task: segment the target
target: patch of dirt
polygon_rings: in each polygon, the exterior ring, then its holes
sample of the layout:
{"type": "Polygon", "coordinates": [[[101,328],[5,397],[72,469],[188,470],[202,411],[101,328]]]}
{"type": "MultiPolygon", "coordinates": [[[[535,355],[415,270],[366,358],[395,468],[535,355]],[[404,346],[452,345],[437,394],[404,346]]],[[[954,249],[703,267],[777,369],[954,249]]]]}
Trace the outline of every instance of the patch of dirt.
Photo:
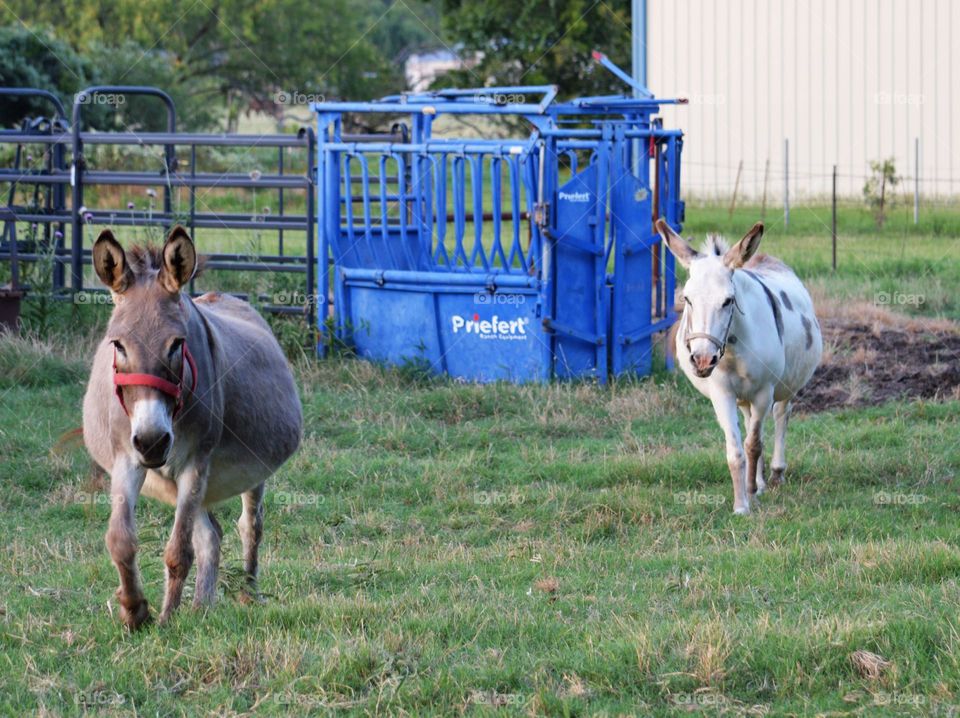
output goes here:
{"type": "Polygon", "coordinates": [[[794,404],[796,411],[813,412],[840,407],[877,405],[890,400],[910,398],[939,399],[960,398],[960,330],[941,321],[927,323],[900,321],[882,322],[873,317],[856,318],[834,316],[821,319],[824,342],[823,360],[810,382],[799,394],[794,404]]]}

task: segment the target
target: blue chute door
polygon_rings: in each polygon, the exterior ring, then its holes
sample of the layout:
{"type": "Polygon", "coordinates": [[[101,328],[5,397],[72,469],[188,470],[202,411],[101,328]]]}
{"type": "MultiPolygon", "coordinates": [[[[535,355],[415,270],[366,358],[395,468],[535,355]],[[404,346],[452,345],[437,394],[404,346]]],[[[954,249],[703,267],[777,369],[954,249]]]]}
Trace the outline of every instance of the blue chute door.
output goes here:
{"type": "Polygon", "coordinates": [[[660,251],[660,238],[653,230],[651,192],[645,183],[624,168],[624,174],[615,182],[611,197],[611,221],[615,251],[614,256],[610,340],[611,367],[615,376],[625,372],[646,375],[652,367],[652,335],[655,321],[653,309],[653,254],[660,251]]]}
{"type": "Polygon", "coordinates": [[[574,378],[594,376],[603,383],[607,376],[607,359],[604,226],[606,221],[606,192],[608,163],[603,152],[599,159],[572,177],[554,193],[556,225],[553,229],[554,292],[553,315],[547,322],[553,337],[554,375],[558,378],[574,378]]]}

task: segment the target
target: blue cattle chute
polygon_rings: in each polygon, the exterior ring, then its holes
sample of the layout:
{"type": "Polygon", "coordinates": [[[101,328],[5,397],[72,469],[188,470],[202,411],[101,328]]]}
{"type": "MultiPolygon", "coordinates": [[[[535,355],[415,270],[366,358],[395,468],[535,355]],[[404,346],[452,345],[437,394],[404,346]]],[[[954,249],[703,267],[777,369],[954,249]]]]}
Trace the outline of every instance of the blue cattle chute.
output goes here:
{"type": "Polygon", "coordinates": [[[558,104],[551,86],[446,91],[388,97],[371,103],[317,103],[313,107],[318,117],[318,252],[320,353],[328,346],[328,330],[366,359],[398,365],[411,364],[468,381],[543,381],[553,378],[606,380],[612,374],[647,374],[652,368],[653,335],[672,325],[673,263],[652,226],[659,215],[679,230],[684,214],[679,192],[680,131],[663,129],[655,115],[666,100],[620,97],[585,98],[558,104]],[[527,120],[533,129],[528,137],[504,139],[434,137],[436,119],[459,114],[513,116],[527,120]],[[409,141],[359,144],[344,141],[343,127],[355,114],[407,116],[409,141]],[[502,96],[541,98],[537,103],[499,104],[502,96]],[[327,309],[332,281],[333,313],[327,309]]]}

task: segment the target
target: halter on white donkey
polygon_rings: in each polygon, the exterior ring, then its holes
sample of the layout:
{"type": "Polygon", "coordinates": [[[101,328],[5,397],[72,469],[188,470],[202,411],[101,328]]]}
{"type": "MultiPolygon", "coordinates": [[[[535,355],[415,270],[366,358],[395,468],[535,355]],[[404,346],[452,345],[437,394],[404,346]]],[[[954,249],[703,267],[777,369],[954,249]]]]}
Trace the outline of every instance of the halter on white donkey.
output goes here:
{"type": "Polygon", "coordinates": [[[688,270],[689,278],[683,289],[684,309],[676,336],[676,352],[680,366],[697,389],[710,399],[725,434],[727,460],[733,482],[735,514],[749,514],[751,498],[764,490],[762,451],[762,423],[772,408],[776,420],[771,483],[781,483],[785,467],[785,437],[792,398],[809,381],[820,361],[823,342],[811,299],[803,284],[785,264],[767,255],[755,255],[763,232],[763,223],[758,223],[731,249],[717,236],[709,236],[700,254],[661,219],[655,226],[679,262],[688,270]],[[746,440],[742,442],[736,408],[744,413],[746,440]]]}

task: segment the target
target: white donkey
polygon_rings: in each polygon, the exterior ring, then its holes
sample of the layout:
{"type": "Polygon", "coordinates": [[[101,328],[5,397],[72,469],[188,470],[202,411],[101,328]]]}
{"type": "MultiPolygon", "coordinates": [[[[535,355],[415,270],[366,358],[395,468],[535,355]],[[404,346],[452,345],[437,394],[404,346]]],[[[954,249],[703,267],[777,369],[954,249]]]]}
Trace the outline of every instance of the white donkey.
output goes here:
{"type": "Polygon", "coordinates": [[[776,422],[771,484],[781,483],[785,469],[785,436],[793,397],[809,381],[820,361],[823,341],[811,297],[796,275],[782,261],[756,252],[763,233],[763,223],[758,223],[731,249],[719,236],[709,236],[701,253],[696,251],[661,218],[655,227],[677,259],[690,273],[683,290],[684,308],[676,335],[676,352],[681,368],[698,390],[710,399],[725,434],[727,460],[733,483],[735,514],[749,514],[752,496],[763,492],[762,424],[772,408],[776,422]],[[742,442],[736,408],[743,410],[746,440],[742,442]]]}

